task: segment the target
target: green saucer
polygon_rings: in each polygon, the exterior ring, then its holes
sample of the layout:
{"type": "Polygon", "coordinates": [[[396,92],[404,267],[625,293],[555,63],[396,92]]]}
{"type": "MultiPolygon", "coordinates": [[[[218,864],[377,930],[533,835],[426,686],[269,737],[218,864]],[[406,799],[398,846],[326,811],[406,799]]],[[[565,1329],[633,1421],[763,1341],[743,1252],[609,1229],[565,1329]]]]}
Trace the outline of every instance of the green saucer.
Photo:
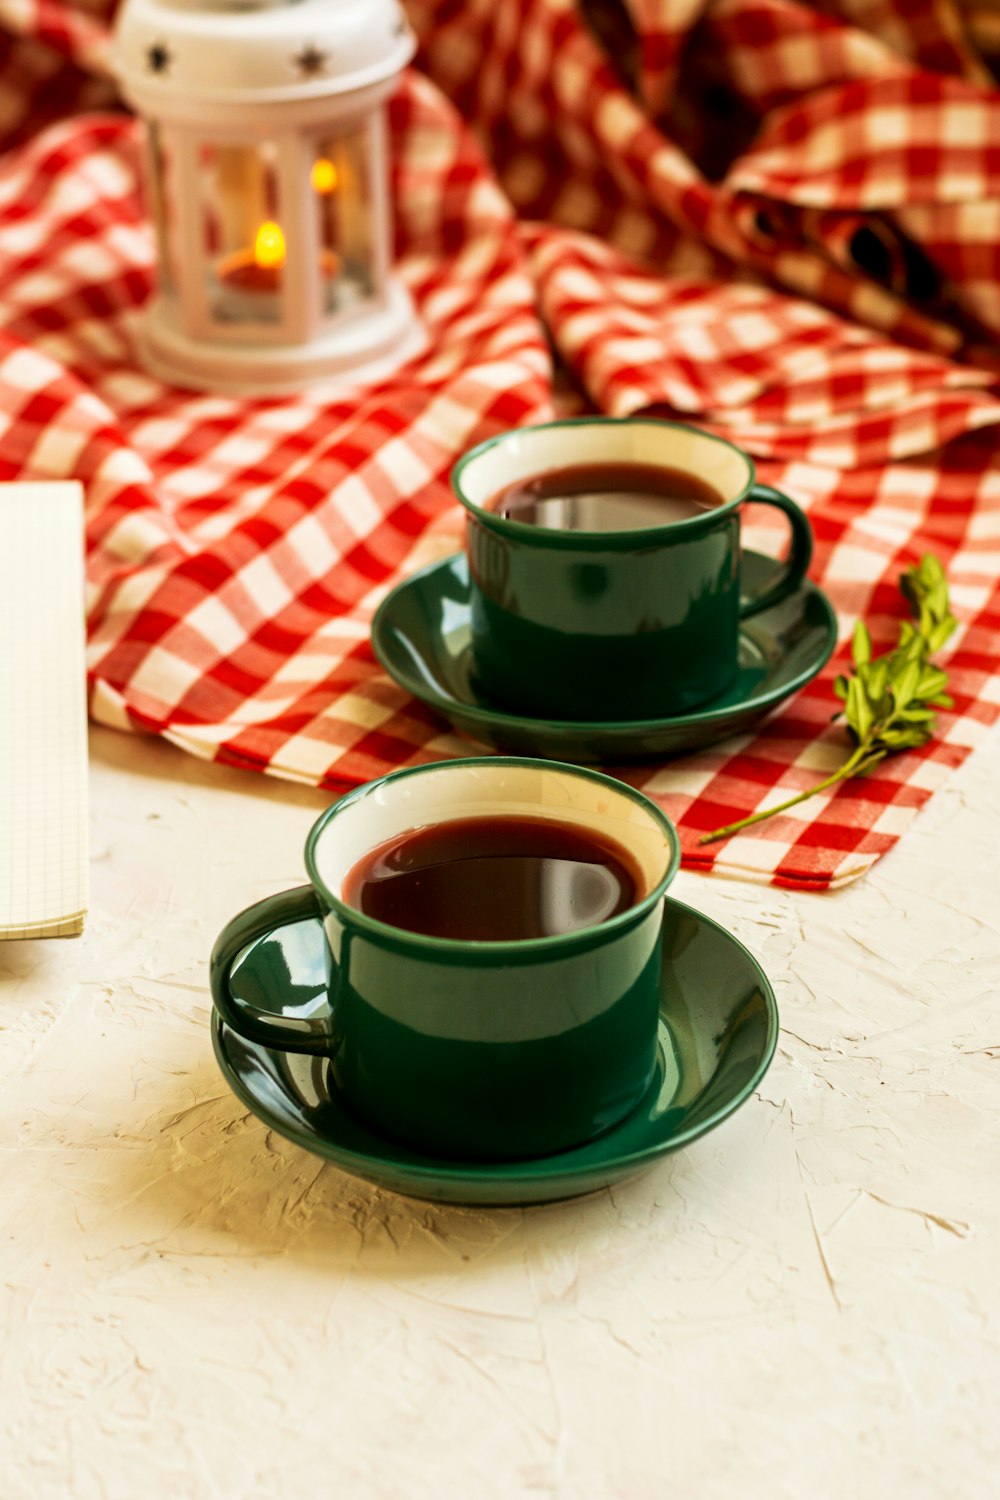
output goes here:
{"type": "MultiPolygon", "coordinates": [[[[715,922],[668,898],[665,918],[658,1061],[654,1078],[643,1100],[625,1120],[598,1139],[555,1156],[500,1163],[463,1162],[432,1158],[375,1134],[349,1114],[338,1095],[327,1059],[267,1048],[238,1036],[213,1012],[213,1043],[222,1072],[237,1097],[271,1129],[354,1175],[411,1197],[469,1204],[510,1205],[557,1200],[597,1190],[632,1175],[711,1129],[739,1107],[758,1085],[772,1059],[778,1032],[778,1013],[770,983],[747,950],[715,922]]],[[[245,948],[229,971],[231,991],[282,1014],[303,1016],[327,1006],[323,930],[317,918],[282,925],[281,907],[276,905],[274,930],[245,948]]]]}
{"type": "MultiPolygon", "coordinates": [[[[824,594],[810,582],[780,603],[740,624],[740,671],[727,692],[694,712],[662,720],[622,722],[573,722],[522,717],[494,707],[477,687],[471,662],[468,569],[466,554],[458,553],[411,576],[386,596],[373,621],[371,638],[375,655],[386,672],[412,695],[431,706],[463,734],[502,751],[582,763],[660,758],[697,749],[743,732],[818,674],[833,652],[837,639],[837,618],[824,594]]],[[[752,552],[743,553],[743,575],[747,589],[755,591],[775,565],[774,560],[752,552]]]]}

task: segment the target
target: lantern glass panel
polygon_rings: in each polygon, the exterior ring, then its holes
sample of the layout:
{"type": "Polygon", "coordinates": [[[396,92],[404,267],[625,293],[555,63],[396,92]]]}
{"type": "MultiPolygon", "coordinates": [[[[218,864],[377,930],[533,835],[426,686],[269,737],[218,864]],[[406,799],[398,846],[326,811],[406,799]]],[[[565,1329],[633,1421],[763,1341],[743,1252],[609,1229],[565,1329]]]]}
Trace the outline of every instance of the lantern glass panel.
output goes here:
{"type": "Polygon", "coordinates": [[[311,174],[311,185],[317,201],[320,239],[320,262],[322,282],[322,307],[326,316],[338,314],[373,297],[375,286],[369,131],[363,126],[317,141],[311,174]]]}
{"type": "Polygon", "coordinates": [[[281,297],[286,255],[285,236],[278,217],[277,145],[266,140],[249,146],[205,143],[200,147],[200,179],[203,189],[203,214],[207,275],[208,307],[210,316],[219,323],[272,324],[281,321],[281,297]]]}

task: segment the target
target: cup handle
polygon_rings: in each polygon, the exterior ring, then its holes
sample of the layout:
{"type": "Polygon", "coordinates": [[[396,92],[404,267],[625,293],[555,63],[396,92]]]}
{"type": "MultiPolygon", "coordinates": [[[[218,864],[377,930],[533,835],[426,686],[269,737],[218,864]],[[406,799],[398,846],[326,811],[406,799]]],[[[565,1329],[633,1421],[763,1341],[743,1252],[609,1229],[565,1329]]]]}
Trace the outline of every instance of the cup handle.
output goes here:
{"type": "Polygon", "coordinates": [[[776,577],[758,593],[740,599],[740,618],[746,618],[773,606],[793,592],[801,585],[812,557],[813,537],[809,521],[799,506],[787,496],[767,485],[755,483],[746,498],[747,503],[758,503],[770,505],[782,511],[789,519],[791,530],[791,546],[789,556],[776,577]]]}
{"type": "Polygon", "coordinates": [[[220,933],[213,948],[210,963],[210,985],[214,1005],[227,1025],[243,1037],[262,1045],[299,1053],[315,1054],[330,1053],[333,1049],[332,1012],[328,1006],[319,1014],[305,1015],[269,1010],[233,993],[230,982],[233,966],[248,945],[281,927],[308,919],[323,919],[313,886],[306,885],[267,897],[237,914],[220,933]]]}

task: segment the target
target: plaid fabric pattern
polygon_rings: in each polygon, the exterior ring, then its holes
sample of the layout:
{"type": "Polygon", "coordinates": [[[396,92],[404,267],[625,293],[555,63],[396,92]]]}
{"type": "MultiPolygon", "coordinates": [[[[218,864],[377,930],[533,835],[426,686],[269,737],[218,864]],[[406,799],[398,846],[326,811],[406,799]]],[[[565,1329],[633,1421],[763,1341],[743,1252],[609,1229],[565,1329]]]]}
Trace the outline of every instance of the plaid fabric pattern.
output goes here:
{"type": "MultiPolygon", "coordinates": [[[[885,852],[1000,713],[1000,465],[997,460],[1000,202],[1000,118],[983,21],[944,0],[628,0],[409,0],[422,51],[391,107],[399,264],[429,334],[427,351],[390,380],[331,399],[237,400],[170,390],[137,367],[133,322],[155,274],[152,238],[140,205],[137,126],[121,114],[99,113],[113,98],[103,72],[108,23],[100,0],[0,0],[0,479],[80,476],[87,486],[90,710],[103,723],[158,732],[195,754],[339,790],[397,767],[469,752],[469,746],[379,672],[367,640],[373,610],[402,575],[461,546],[461,525],[446,479],[459,452],[493,432],[567,411],[650,412],[692,420],[749,448],[762,478],[791,492],[809,511],[818,543],[812,573],[836,606],[844,639],[862,614],[880,645],[891,643],[903,608],[895,582],[902,568],[932,549],[946,566],[961,627],[946,658],[956,702],[932,743],[725,843],[698,847],[700,832],[781,800],[832,770],[847,750],[830,684],[846,653],[752,734],[661,766],[609,768],[657,798],[679,824],[688,867],[820,890],[857,877],[885,852]]],[[[749,512],[748,544],[776,551],[781,531],[749,512]]]]}

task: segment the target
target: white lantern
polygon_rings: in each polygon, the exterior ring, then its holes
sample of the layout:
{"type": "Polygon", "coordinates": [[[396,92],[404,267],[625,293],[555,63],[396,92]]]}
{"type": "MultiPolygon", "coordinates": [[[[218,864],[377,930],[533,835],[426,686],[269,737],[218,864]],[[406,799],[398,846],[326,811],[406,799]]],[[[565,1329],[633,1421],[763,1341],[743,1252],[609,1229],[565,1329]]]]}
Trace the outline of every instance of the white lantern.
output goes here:
{"type": "Polygon", "coordinates": [[[159,292],[142,316],[141,341],[144,358],[154,373],[181,385],[235,393],[292,390],[322,378],[371,379],[385,375],[420,348],[419,327],[406,291],[391,273],[391,216],[384,104],[416,46],[397,0],[125,0],[116,26],[113,61],[123,93],[148,123],[149,207],[154,220],[159,270],[159,292]]]}

